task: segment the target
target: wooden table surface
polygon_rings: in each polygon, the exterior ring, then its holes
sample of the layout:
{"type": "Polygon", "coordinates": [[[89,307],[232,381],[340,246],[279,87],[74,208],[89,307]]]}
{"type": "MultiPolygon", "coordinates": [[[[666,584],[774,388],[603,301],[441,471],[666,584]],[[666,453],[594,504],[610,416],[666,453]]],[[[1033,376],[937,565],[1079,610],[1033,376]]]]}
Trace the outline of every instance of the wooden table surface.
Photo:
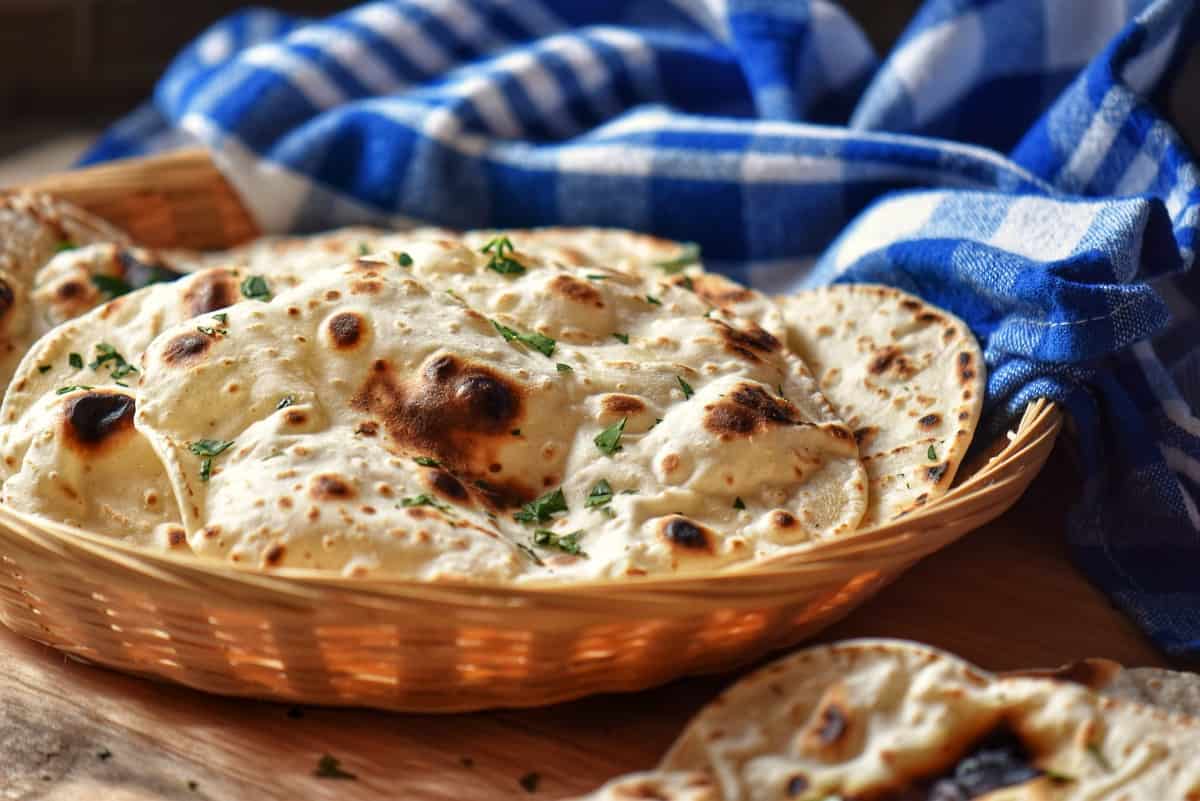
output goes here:
{"type": "MultiPolygon", "coordinates": [[[[689,679],[641,694],[593,698],[545,709],[450,716],[416,716],[365,711],[302,708],[214,697],[81,664],[0,630],[0,799],[156,799],[303,799],[376,800],[557,799],[593,788],[609,777],[653,765],[689,717],[736,676],[689,679]],[[324,754],[333,755],[355,779],[321,779],[312,774],[324,754]]],[[[991,669],[1055,665],[1086,656],[1106,656],[1130,665],[1165,665],[1163,657],[1068,563],[1063,538],[1063,516],[1075,495],[1075,475],[1060,446],[1030,492],[1006,516],[920,564],[823,637],[902,636],[941,646],[991,669]]]]}

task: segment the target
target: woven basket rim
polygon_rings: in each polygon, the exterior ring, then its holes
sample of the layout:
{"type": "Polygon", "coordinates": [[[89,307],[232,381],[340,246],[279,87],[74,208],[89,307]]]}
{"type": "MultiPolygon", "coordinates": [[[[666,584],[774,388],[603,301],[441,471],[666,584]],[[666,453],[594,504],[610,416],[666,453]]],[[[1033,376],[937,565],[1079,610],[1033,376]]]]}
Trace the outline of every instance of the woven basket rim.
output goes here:
{"type": "Polygon", "coordinates": [[[491,598],[545,598],[557,596],[651,595],[701,584],[714,591],[725,585],[743,585],[748,580],[770,577],[829,575],[832,582],[844,576],[897,562],[897,546],[913,544],[913,561],[944,545],[933,532],[921,532],[921,524],[939,516],[948,507],[971,500],[999,481],[1016,480],[995,475],[1048,437],[1056,437],[1061,425],[1061,412],[1054,402],[1039,398],[1029,403],[1016,429],[1000,436],[1009,440],[1006,446],[943,495],[914,512],[881,525],[834,539],[802,544],[764,560],[702,572],[651,576],[640,578],[603,578],[571,582],[512,583],[451,579],[434,581],[373,575],[350,578],[336,572],[305,568],[278,568],[267,571],[238,567],[219,561],[141,547],[105,535],[19,511],[0,503],[0,522],[25,539],[48,537],[59,546],[87,551],[90,556],[143,572],[164,572],[174,578],[190,577],[238,583],[288,595],[327,590],[357,593],[367,596],[466,592],[491,598]]]}

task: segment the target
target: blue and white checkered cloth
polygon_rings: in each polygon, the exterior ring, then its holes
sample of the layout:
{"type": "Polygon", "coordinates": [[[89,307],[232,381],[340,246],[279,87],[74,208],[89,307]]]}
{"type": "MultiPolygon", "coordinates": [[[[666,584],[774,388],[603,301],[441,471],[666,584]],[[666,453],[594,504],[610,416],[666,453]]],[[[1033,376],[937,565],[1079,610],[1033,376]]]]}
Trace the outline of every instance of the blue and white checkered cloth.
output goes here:
{"type": "Polygon", "coordinates": [[[875,280],[913,291],[965,318],[985,345],[989,372],[986,427],[1006,427],[1029,400],[1043,395],[1063,403],[1074,418],[1085,474],[1084,499],[1071,514],[1069,535],[1076,562],[1168,652],[1200,655],[1200,278],[1192,274],[1200,193],[1193,155],[1154,108],[1200,31],[1193,0],[929,0],[883,61],[844,11],[824,0],[397,0],[365,4],[320,22],[251,9],[218,22],[177,57],[150,102],[110,130],[85,159],[93,162],[198,142],[208,146],[267,230],[310,230],[344,223],[418,220],[459,227],[587,224],[626,227],[702,244],[707,264],[762,289],[778,291],[831,280],[875,280]]]}

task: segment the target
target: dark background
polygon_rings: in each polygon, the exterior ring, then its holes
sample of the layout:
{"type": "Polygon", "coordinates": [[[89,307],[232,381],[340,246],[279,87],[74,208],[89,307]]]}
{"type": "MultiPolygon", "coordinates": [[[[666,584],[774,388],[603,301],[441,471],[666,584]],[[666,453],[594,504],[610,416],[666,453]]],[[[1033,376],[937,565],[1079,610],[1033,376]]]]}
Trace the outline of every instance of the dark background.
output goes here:
{"type": "MultiPolygon", "coordinates": [[[[68,131],[97,131],[147,98],[154,83],[175,53],[213,21],[248,3],[235,0],[0,0],[0,157],[68,131]]],[[[920,0],[846,0],[842,5],[864,25],[878,50],[884,52],[911,16],[920,0]]],[[[350,7],[355,3],[324,0],[291,0],[258,4],[294,13],[321,17],[350,7]]]]}

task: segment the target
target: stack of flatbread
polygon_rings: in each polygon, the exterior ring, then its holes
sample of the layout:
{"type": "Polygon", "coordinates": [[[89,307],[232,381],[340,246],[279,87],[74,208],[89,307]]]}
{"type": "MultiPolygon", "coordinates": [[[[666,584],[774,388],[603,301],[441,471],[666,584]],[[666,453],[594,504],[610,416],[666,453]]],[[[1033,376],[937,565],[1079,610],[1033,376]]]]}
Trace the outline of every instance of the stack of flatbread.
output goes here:
{"type": "Polygon", "coordinates": [[[1097,801],[1200,798],[1200,720],[1194,717],[1196,676],[1158,671],[1125,671],[1100,683],[1099,690],[1060,678],[992,675],[942,651],[902,641],[863,640],[809,649],[779,661],[739,682],[694,717],[656,770],[614,779],[585,801],[785,801],[849,801],[853,799],[955,801],[1097,801]]]}
{"type": "Polygon", "coordinates": [[[221,254],[155,253],[134,248],[117,231],[46,198],[9,197],[0,224],[23,232],[3,239],[2,279],[11,274],[4,346],[19,360],[0,411],[0,500],[16,509],[143,545],[259,569],[292,567],[437,580],[557,581],[705,571],[745,564],[884,523],[934,500],[949,487],[975,429],[983,393],[984,369],[978,345],[960,320],[902,292],[879,286],[837,286],[773,300],[704,270],[694,247],[621,231],[590,229],[468,232],[347,229],[312,237],[269,238],[221,254]]]}

